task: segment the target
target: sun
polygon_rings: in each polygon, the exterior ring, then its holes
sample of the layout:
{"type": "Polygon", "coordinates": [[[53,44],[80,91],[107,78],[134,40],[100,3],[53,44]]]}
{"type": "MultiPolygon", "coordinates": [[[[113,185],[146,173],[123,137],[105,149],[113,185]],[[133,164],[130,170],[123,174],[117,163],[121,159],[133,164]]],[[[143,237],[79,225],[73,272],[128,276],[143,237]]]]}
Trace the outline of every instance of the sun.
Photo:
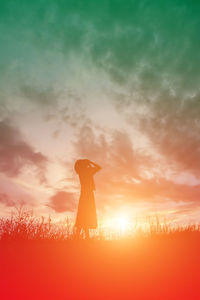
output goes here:
{"type": "Polygon", "coordinates": [[[118,214],[120,215],[116,215],[108,219],[107,220],[105,223],[107,228],[110,228],[111,231],[119,232],[124,234],[129,230],[131,223],[129,218],[127,214],[118,214]]]}
{"type": "Polygon", "coordinates": [[[130,222],[129,221],[128,217],[126,216],[120,216],[118,217],[117,217],[115,221],[116,225],[116,229],[117,227],[120,231],[124,232],[128,230],[130,222]]]}

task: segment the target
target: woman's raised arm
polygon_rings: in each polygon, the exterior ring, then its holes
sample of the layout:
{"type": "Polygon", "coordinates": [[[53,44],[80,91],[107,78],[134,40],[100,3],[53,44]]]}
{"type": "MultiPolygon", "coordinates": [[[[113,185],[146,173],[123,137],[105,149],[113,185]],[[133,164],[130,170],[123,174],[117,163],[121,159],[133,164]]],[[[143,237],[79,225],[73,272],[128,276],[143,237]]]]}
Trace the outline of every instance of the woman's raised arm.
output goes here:
{"type": "Polygon", "coordinates": [[[102,169],[101,166],[100,166],[97,164],[89,160],[88,159],[88,163],[93,167],[91,168],[95,171],[93,172],[97,172],[101,170],[102,169]]]}

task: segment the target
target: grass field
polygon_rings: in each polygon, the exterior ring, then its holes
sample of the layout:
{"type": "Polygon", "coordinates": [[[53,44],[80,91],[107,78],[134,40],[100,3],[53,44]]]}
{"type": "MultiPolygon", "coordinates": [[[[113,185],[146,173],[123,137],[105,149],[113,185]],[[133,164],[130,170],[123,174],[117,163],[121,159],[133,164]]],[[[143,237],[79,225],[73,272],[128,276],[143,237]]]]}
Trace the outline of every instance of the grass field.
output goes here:
{"type": "Polygon", "coordinates": [[[43,220],[38,223],[26,215],[1,221],[1,239],[0,243],[1,261],[1,299],[102,299],[148,299],[152,300],[161,299],[200,299],[200,287],[199,283],[200,273],[200,233],[198,225],[185,228],[178,227],[172,230],[157,226],[150,232],[146,234],[140,232],[133,237],[124,237],[108,240],[97,237],[90,240],[75,240],[70,231],[65,235],[63,235],[67,227],[59,232],[52,229],[53,225],[43,220]]]}

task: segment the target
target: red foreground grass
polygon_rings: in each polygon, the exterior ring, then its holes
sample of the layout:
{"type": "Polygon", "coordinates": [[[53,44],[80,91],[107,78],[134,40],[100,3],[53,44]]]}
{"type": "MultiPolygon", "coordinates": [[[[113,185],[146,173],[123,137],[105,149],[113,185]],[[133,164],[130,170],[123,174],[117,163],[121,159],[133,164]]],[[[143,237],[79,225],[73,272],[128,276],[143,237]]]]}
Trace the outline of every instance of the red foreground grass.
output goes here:
{"type": "Polygon", "coordinates": [[[1,221],[1,236],[0,247],[1,267],[0,271],[1,279],[0,299],[71,299],[89,300],[102,299],[135,299],[139,300],[146,299],[150,300],[165,299],[186,299],[191,300],[200,299],[200,233],[198,227],[189,227],[185,229],[178,228],[170,232],[162,229],[152,232],[148,235],[139,234],[132,238],[113,240],[100,240],[96,238],[91,240],[75,240],[68,233],[66,238],[60,232],[60,237],[56,239],[56,232],[52,230],[50,222],[39,227],[38,223],[32,222],[32,226],[28,223],[31,228],[27,229],[22,220],[18,219],[18,223],[13,219],[1,221]],[[46,233],[51,232],[48,238],[44,233],[46,225],[46,233]]]}

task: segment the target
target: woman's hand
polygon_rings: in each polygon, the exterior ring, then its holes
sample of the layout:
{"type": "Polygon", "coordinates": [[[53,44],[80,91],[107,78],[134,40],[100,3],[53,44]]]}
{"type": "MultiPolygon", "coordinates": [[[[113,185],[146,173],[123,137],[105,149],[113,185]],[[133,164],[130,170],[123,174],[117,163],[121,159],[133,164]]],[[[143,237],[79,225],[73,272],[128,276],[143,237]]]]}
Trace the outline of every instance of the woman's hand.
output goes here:
{"type": "Polygon", "coordinates": [[[92,162],[88,159],[85,159],[85,161],[89,164],[92,162]]]}
{"type": "Polygon", "coordinates": [[[89,160],[87,160],[90,165],[92,165],[92,167],[96,172],[100,170],[101,168],[99,165],[89,160]]]}

